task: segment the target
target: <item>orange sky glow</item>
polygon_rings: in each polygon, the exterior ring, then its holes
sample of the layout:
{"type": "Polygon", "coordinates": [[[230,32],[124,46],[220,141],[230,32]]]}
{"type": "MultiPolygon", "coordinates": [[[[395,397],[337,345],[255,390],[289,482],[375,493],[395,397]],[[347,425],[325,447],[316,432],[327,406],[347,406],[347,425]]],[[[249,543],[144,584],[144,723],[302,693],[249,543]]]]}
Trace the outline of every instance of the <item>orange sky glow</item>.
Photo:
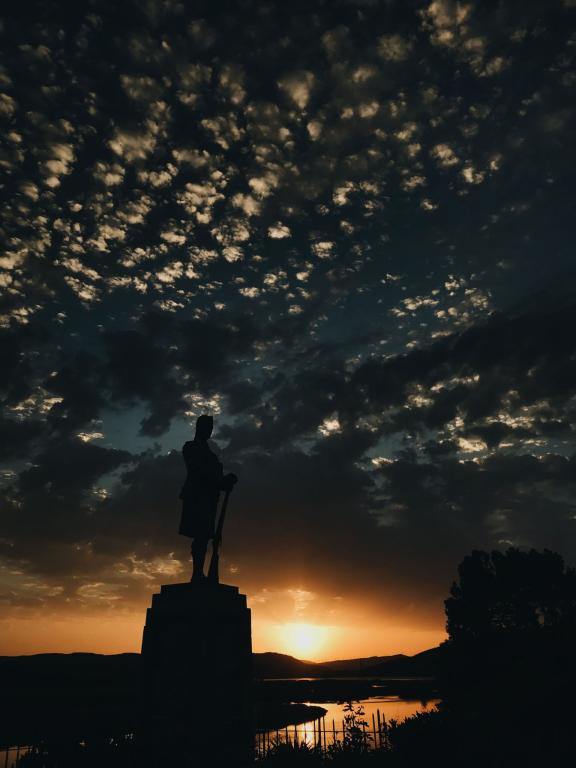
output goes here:
{"type": "MultiPolygon", "coordinates": [[[[351,615],[348,622],[342,613],[332,622],[316,620],[310,611],[297,611],[286,615],[284,620],[276,615],[272,617],[257,601],[248,600],[252,611],[253,647],[254,652],[274,651],[313,661],[400,653],[413,654],[436,645],[445,638],[441,615],[437,626],[407,626],[371,619],[368,615],[361,620],[351,615]]],[[[24,655],[38,653],[94,652],[108,654],[139,651],[145,614],[145,609],[129,612],[107,611],[60,614],[40,612],[0,617],[0,655],[24,655]]]]}

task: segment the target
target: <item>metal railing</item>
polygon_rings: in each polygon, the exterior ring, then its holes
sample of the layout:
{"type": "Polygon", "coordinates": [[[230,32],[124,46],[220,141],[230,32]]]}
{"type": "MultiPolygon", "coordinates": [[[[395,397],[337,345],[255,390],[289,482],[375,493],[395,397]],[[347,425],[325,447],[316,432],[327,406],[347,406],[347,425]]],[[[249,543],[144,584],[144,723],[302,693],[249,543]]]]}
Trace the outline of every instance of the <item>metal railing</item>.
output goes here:
{"type": "Polygon", "coordinates": [[[333,719],[328,721],[323,717],[297,725],[292,725],[279,729],[263,730],[256,733],[255,748],[257,757],[264,757],[273,749],[282,744],[294,746],[305,744],[325,753],[334,745],[344,746],[353,744],[359,748],[368,749],[384,749],[389,747],[389,727],[384,715],[377,709],[367,722],[362,714],[355,725],[343,719],[337,722],[333,719]]]}

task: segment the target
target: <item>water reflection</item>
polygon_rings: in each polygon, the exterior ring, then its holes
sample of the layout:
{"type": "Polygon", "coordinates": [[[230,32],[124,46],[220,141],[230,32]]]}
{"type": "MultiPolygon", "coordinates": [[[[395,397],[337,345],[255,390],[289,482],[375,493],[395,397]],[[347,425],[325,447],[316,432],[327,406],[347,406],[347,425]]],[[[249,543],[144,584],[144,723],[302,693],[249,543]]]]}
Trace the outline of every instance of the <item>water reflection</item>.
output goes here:
{"type": "Polygon", "coordinates": [[[31,753],[33,748],[29,746],[17,746],[9,747],[5,746],[5,747],[0,748],[0,765],[3,768],[16,768],[22,758],[31,753]]]}
{"type": "MultiPolygon", "coordinates": [[[[326,712],[325,717],[296,725],[292,725],[279,730],[270,730],[257,736],[257,750],[264,751],[274,742],[304,742],[324,748],[337,741],[342,741],[344,729],[344,702],[318,702],[308,701],[304,704],[325,708],[326,712]]],[[[354,703],[363,706],[364,714],[363,719],[367,724],[365,728],[368,743],[374,746],[380,746],[379,735],[382,724],[394,720],[399,722],[419,712],[430,711],[439,703],[440,699],[431,699],[424,701],[416,699],[406,699],[393,695],[382,695],[366,698],[354,703]]]]}

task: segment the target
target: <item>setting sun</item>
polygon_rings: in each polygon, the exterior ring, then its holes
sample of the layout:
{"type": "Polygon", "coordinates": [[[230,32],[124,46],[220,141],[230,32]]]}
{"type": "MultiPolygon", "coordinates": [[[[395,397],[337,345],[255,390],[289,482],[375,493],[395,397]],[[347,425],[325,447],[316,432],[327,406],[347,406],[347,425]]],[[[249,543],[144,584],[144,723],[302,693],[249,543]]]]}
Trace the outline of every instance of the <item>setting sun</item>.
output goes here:
{"type": "Polygon", "coordinates": [[[284,652],[303,658],[315,659],[322,650],[330,634],[330,627],[320,626],[304,623],[290,623],[282,626],[279,633],[284,652]]]}

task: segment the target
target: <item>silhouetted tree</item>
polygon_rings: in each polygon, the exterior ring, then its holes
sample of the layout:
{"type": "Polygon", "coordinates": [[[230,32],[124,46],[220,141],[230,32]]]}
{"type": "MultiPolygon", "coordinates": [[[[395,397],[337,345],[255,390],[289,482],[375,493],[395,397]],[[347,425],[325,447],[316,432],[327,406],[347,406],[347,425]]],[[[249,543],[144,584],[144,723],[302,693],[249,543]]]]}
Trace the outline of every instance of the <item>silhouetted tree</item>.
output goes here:
{"type": "Polygon", "coordinates": [[[443,702],[442,725],[439,734],[453,742],[452,753],[466,756],[465,765],[527,766],[547,764],[562,765],[576,752],[576,734],[572,725],[573,697],[576,684],[576,571],[566,565],[559,554],[549,551],[527,551],[511,548],[504,552],[475,551],[465,557],[458,569],[458,576],[445,603],[449,638],[440,657],[438,684],[443,702]],[[466,753],[467,745],[476,743],[474,761],[466,753]],[[554,702],[554,707],[539,707],[536,702],[554,702]],[[478,733],[490,734],[489,740],[478,740],[478,733]]]}
{"type": "Polygon", "coordinates": [[[555,552],[531,550],[527,552],[510,547],[506,552],[494,551],[490,554],[482,551],[475,551],[464,559],[458,568],[459,580],[452,585],[450,598],[445,601],[448,634],[452,641],[487,639],[495,633],[506,631],[527,632],[542,628],[565,628],[576,627],[576,571],[566,566],[561,556],[555,552]]]}

